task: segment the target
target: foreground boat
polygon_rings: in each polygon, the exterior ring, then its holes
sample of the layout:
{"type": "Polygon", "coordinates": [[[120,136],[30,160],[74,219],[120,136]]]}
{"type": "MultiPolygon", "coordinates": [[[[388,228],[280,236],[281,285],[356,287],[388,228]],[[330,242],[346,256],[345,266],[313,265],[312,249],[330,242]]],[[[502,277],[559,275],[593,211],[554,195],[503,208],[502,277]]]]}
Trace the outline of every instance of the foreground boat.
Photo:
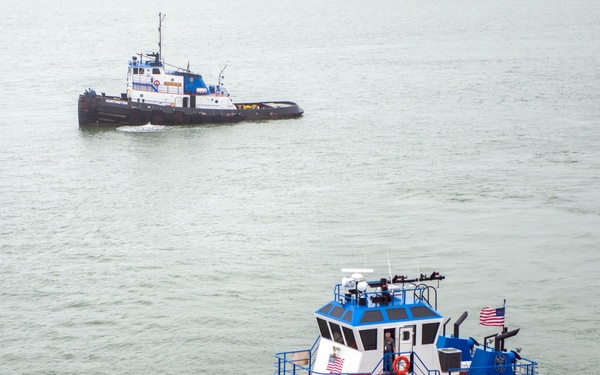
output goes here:
{"type": "Polygon", "coordinates": [[[454,323],[453,333],[446,336],[446,326],[450,319],[444,320],[437,310],[437,288],[428,284],[435,282],[440,283],[445,277],[436,272],[411,279],[405,276],[397,276],[366,282],[363,274],[373,270],[341,270],[352,274],[351,278],[345,276],[340,284],[335,285],[333,300],[314,313],[320,335],[310,349],[277,353],[275,366],[277,375],[292,374],[296,375],[343,374],[361,375],[374,374],[403,374],[436,375],[444,374],[477,375],[492,375],[538,374],[536,362],[519,356],[520,349],[508,351],[505,347],[505,341],[518,333],[519,329],[509,331],[503,326],[502,331],[484,338],[482,346],[472,337],[459,337],[459,326],[467,317],[467,311],[454,323]],[[488,340],[493,340],[493,345],[488,346],[488,340]]]}
{"type": "Polygon", "coordinates": [[[217,84],[207,84],[201,75],[182,68],[167,69],[170,65],[165,63],[162,57],[161,43],[162,37],[161,26],[164,18],[159,13],[159,52],[140,53],[128,62],[127,85],[126,92],[116,96],[95,93],[95,90],[89,89],[79,96],[78,105],[79,126],[105,125],[110,126],[155,124],[159,125],[171,125],[238,122],[248,120],[266,120],[299,117],[304,112],[296,103],[288,101],[271,101],[235,103],[221,82],[222,70],[217,84]]]}

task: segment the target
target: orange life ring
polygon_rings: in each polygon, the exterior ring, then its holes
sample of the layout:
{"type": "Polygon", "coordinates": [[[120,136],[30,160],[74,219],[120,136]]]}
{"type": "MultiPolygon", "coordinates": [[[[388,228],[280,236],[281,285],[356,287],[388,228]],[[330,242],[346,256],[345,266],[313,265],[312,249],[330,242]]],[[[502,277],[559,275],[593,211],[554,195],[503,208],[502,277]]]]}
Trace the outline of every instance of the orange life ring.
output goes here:
{"type": "Polygon", "coordinates": [[[154,80],[153,84],[158,87],[160,85],[160,81],[156,80],[154,80]]]}
{"type": "Polygon", "coordinates": [[[399,356],[394,359],[394,360],[392,364],[392,367],[396,375],[403,375],[407,374],[408,371],[410,366],[410,362],[408,358],[405,356],[399,356]],[[404,362],[404,365],[400,370],[399,365],[400,360],[404,362]]]}

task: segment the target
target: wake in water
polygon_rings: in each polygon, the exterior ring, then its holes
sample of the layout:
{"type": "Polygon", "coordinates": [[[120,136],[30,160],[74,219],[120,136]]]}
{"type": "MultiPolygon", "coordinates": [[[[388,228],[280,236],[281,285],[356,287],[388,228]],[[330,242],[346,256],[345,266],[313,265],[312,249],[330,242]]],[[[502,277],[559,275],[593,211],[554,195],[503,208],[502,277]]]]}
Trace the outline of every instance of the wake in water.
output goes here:
{"type": "Polygon", "coordinates": [[[137,133],[158,132],[165,131],[168,127],[163,125],[159,125],[145,124],[147,125],[137,126],[122,126],[117,128],[116,130],[124,132],[137,133]]]}

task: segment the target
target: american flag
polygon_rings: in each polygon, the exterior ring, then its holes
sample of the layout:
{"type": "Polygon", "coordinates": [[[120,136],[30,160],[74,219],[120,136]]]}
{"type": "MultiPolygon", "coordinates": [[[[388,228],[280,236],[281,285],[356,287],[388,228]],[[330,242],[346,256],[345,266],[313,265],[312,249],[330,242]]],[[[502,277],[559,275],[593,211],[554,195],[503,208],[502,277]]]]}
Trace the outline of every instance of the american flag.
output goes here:
{"type": "Polygon", "coordinates": [[[486,306],[481,310],[480,315],[480,324],[486,326],[504,326],[505,322],[505,307],[497,308],[493,309],[486,306]]]}
{"type": "Polygon", "coordinates": [[[327,364],[326,370],[330,372],[330,374],[341,374],[344,361],[344,359],[343,358],[339,358],[331,356],[330,355],[328,366],[327,364]]]}

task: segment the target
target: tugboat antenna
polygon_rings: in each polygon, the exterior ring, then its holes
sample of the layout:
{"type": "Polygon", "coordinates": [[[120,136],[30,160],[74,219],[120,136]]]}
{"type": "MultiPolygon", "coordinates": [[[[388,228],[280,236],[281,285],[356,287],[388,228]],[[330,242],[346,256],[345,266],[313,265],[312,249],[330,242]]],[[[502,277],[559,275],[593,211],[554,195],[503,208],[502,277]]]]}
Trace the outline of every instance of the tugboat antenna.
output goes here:
{"type": "Polygon", "coordinates": [[[387,261],[388,265],[389,279],[391,283],[392,278],[391,265],[389,255],[389,249],[387,252],[387,261]]]}
{"type": "Polygon", "coordinates": [[[218,84],[220,87],[221,83],[221,79],[224,78],[222,75],[227,66],[226,64],[219,74],[218,84]]]}
{"type": "Polygon", "coordinates": [[[158,27],[159,35],[159,55],[161,59],[162,57],[162,22],[166,16],[167,15],[162,16],[162,15],[159,11],[159,29],[158,27]]]}

